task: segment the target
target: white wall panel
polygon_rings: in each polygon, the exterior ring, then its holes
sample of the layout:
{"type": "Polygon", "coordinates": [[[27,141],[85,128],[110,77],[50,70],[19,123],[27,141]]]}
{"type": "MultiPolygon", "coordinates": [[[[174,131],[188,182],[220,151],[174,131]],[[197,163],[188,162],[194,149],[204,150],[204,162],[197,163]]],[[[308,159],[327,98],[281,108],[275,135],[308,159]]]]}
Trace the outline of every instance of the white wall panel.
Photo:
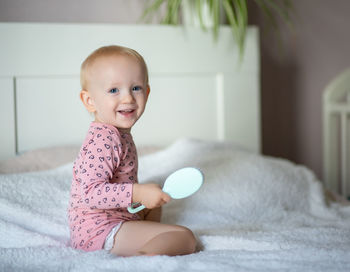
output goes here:
{"type": "Polygon", "coordinates": [[[0,160],[14,156],[16,154],[15,131],[15,124],[14,91],[14,81],[12,77],[7,77],[1,78],[0,76],[0,160]]]}
{"type": "Polygon", "coordinates": [[[37,148],[75,143],[80,144],[85,136],[91,117],[85,109],[79,99],[79,77],[61,76],[63,77],[23,77],[17,79],[17,101],[18,135],[18,148],[19,152],[30,150],[37,148]]]}
{"type": "Polygon", "coordinates": [[[55,145],[81,143],[91,119],[79,100],[79,73],[81,62],[95,49],[104,45],[117,44],[134,48],[144,56],[149,69],[151,89],[150,99],[145,114],[133,130],[135,141],[140,144],[169,144],[178,138],[187,137],[215,140],[225,140],[237,143],[255,152],[261,152],[259,66],[258,30],[253,27],[248,28],[245,53],[241,61],[229,27],[220,27],[220,39],[214,41],[211,34],[194,27],[178,27],[153,25],[81,24],[0,23],[0,36],[2,40],[0,55],[0,77],[17,78],[17,121],[13,121],[17,126],[18,151],[22,152],[28,150],[55,145]]]}
{"type": "Polygon", "coordinates": [[[134,137],[138,144],[157,144],[166,145],[181,137],[188,137],[202,139],[218,139],[218,130],[217,123],[218,117],[216,81],[215,75],[205,74],[177,74],[169,76],[163,75],[155,75],[151,79],[151,91],[144,115],[136,125],[133,131],[134,137]]]}

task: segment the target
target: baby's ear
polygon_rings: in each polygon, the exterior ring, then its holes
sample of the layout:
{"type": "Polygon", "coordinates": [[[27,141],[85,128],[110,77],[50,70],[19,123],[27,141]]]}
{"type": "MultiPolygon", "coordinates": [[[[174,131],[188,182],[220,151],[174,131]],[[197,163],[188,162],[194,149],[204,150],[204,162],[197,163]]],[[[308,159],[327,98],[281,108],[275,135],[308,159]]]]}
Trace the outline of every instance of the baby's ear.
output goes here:
{"type": "Polygon", "coordinates": [[[147,98],[149,96],[150,92],[150,85],[147,85],[147,89],[146,94],[147,92],[147,98]]]}
{"type": "Polygon", "coordinates": [[[95,106],[94,108],[93,98],[92,98],[90,93],[89,92],[85,90],[81,90],[80,93],[80,98],[84,105],[87,110],[92,113],[96,111],[95,106]]]}

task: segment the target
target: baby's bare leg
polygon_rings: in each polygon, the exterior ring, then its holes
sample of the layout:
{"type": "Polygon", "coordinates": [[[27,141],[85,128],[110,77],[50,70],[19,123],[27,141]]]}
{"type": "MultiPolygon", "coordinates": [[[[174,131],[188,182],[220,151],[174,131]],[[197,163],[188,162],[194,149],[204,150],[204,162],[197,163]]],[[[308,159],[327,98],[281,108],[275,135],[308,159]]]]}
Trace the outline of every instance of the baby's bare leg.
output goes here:
{"type": "Polygon", "coordinates": [[[115,242],[113,248],[111,249],[111,253],[121,256],[150,255],[167,255],[172,256],[190,254],[195,251],[196,244],[196,240],[192,232],[188,229],[181,226],[161,224],[161,223],[149,221],[127,221],[129,222],[124,222],[115,237],[115,242]]]}
{"type": "Polygon", "coordinates": [[[160,207],[152,209],[147,210],[147,211],[145,215],[144,220],[152,221],[156,222],[160,222],[161,218],[162,208],[160,207]]]}

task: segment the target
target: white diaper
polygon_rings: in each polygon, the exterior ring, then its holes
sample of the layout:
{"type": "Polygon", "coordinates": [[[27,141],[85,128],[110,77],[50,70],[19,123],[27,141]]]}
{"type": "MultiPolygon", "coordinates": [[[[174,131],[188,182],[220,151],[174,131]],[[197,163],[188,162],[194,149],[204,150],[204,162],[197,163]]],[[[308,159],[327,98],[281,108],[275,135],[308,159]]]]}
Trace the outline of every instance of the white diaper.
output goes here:
{"type": "Polygon", "coordinates": [[[113,228],[112,229],[108,235],[105,240],[104,247],[105,250],[111,250],[114,244],[114,241],[115,235],[119,230],[123,222],[121,222],[113,228]]]}

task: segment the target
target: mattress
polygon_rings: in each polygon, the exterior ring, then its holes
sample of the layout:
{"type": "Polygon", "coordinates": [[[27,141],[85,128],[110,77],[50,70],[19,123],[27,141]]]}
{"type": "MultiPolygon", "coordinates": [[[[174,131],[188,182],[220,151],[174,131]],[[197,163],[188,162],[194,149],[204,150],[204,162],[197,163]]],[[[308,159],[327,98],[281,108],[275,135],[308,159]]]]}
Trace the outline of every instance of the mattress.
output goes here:
{"type": "Polygon", "coordinates": [[[322,184],[309,169],[286,160],[264,156],[246,151],[226,142],[217,142],[182,139],[165,148],[139,157],[139,179],[141,183],[154,182],[161,184],[170,173],[185,166],[199,167],[206,178],[201,189],[191,197],[181,200],[173,200],[164,206],[162,222],[183,225],[193,230],[199,243],[196,253],[190,255],[173,257],[163,256],[148,257],[144,256],[126,258],[115,256],[103,250],[88,253],[71,248],[69,244],[69,232],[66,213],[68,202],[72,171],[72,162],[48,170],[0,175],[0,246],[0,271],[26,270],[45,271],[224,271],[284,271],[350,271],[350,207],[327,198],[322,184]]]}

